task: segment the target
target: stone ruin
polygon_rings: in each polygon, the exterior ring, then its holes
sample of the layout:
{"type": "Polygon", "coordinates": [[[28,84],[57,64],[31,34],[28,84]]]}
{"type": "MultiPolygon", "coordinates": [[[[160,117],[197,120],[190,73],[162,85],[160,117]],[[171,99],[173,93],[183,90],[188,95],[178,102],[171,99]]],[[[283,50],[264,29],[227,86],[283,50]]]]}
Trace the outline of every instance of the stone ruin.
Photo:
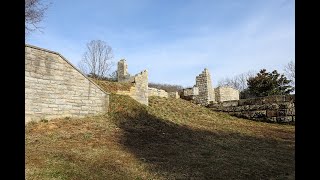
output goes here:
{"type": "Polygon", "coordinates": [[[153,96],[155,96],[167,98],[178,98],[180,97],[178,93],[179,92],[166,92],[165,90],[148,87],[148,74],[147,70],[145,70],[133,76],[131,76],[128,72],[128,66],[125,59],[121,59],[118,63],[117,70],[117,81],[120,82],[132,82],[133,84],[129,91],[118,91],[117,94],[126,95],[128,95],[139,102],[143,104],[148,105],[148,97],[153,96]]]}
{"type": "Polygon", "coordinates": [[[117,81],[120,82],[129,82],[133,83],[133,86],[131,87],[129,91],[118,91],[117,94],[126,95],[128,95],[137,101],[143,104],[148,105],[148,74],[147,70],[142,71],[136,75],[132,76],[128,73],[128,69],[127,67],[126,60],[123,59],[118,62],[117,73],[117,81]]]}
{"type": "MultiPolygon", "coordinates": [[[[102,114],[108,112],[109,100],[109,94],[102,89],[77,69],[59,53],[26,44],[25,49],[25,103],[26,107],[25,112],[26,117],[25,122],[28,122],[32,120],[49,119],[61,117],[83,117],[89,115],[93,115],[102,114]]],[[[193,101],[193,102],[207,107],[213,110],[226,112],[232,115],[245,118],[262,121],[282,123],[295,123],[295,103],[294,96],[276,96],[270,97],[239,100],[239,91],[230,87],[221,87],[213,88],[210,73],[206,67],[196,78],[196,84],[191,88],[184,89],[181,98],[193,101]]],[[[180,98],[179,92],[166,92],[165,90],[148,87],[148,72],[145,70],[133,76],[128,73],[128,67],[125,60],[123,59],[118,62],[117,72],[117,82],[130,82],[134,84],[129,91],[118,91],[117,94],[128,95],[142,104],[148,105],[148,97],[153,96],[168,98],[180,98]]]]}
{"type": "Polygon", "coordinates": [[[130,96],[139,102],[143,104],[148,105],[148,97],[153,96],[168,98],[178,98],[182,97],[183,99],[190,100],[197,104],[202,104],[200,105],[206,106],[212,103],[216,103],[226,101],[235,100],[239,100],[239,91],[233,88],[229,87],[218,87],[215,89],[213,88],[212,83],[211,76],[208,69],[206,67],[196,78],[196,84],[191,88],[183,89],[183,93],[181,95],[177,92],[166,92],[165,90],[148,87],[148,72],[145,70],[141,72],[136,75],[132,76],[128,73],[128,66],[125,59],[121,59],[118,63],[117,72],[117,82],[131,82],[134,84],[129,91],[118,91],[117,94],[129,95],[130,96]]]}
{"type": "Polygon", "coordinates": [[[118,63],[117,70],[117,81],[120,82],[130,82],[128,81],[132,82],[134,77],[135,76],[130,76],[130,74],[128,72],[128,67],[125,59],[121,59],[118,63]]]}
{"type": "Polygon", "coordinates": [[[210,74],[207,68],[205,68],[202,72],[202,73],[197,76],[196,77],[196,84],[191,88],[189,88],[183,89],[183,95],[180,97],[187,100],[190,100],[195,103],[198,104],[205,106],[216,103],[233,100],[239,100],[239,91],[233,88],[229,87],[221,87],[213,88],[210,74]]]}
{"type": "Polygon", "coordinates": [[[205,68],[203,72],[197,76],[196,77],[196,85],[194,86],[198,87],[199,91],[199,95],[195,97],[195,102],[198,104],[206,105],[210,103],[211,101],[214,102],[215,102],[214,91],[212,86],[211,77],[209,72],[207,68],[205,68]]]}
{"type": "Polygon", "coordinates": [[[211,110],[224,112],[237,117],[244,118],[252,120],[276,123],[286,123],[295,124],[295,95],[286,95],[270,96],[257,98],[243,99],[239,100],[239,91],[231,87],[221,87],[213,88],[209,71],[205,67],[204,71],[196,77],[196,84],[191,88],[183,89],[183,93],[180,97],[193,102],[205,106],[211,110]]]}

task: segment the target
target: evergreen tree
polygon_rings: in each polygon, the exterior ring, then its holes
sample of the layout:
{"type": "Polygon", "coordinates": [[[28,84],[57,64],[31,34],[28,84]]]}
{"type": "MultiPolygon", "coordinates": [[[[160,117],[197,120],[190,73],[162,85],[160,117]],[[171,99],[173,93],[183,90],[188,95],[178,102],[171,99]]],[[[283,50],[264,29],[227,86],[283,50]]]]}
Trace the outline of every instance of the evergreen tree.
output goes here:
{"type": "Polygon", "coordinates": [[[288,80],[283,74],[279,74],[276,70],[272,71],[271,73],[266,71],[266,69],[263,69],[254,77],[249,78],[247,82],[248,83],[248,87],[247,91],[250,95],[252,97],[260,97],[272,95],[284,95],[289,94],[294,91],[293,87],[289,85],[291,82],[291,80],[288,80]]]}

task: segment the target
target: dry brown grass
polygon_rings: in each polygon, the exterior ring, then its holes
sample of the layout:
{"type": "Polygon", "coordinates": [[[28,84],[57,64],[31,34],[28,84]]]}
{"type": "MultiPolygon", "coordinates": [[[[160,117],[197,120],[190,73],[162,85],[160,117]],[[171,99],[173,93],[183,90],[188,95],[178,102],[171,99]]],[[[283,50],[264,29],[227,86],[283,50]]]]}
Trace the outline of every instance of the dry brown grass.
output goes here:
{"type": "Polygon", "coordinates": [[[223,113],[218,113],[180,99],[170,99],[151,97],[149,107],[141,105],[128,96],[112,95],[110,101],[110,111],[108,115],[81,119],[58,119],[47,122],[31,123],[26,126],[26,179],[294,179],[294,165],[295,131],[294,126],[288,125],[271,124],[246,120],[233,117],[223,113]]]}
{"type": "Polygon", "coordinates": [[[92,80],[98,85],[106,91],[106,92],[115,93],[118,91],[129,91],[130,89],[133,85],[133,83],[129,82],[114,82],[102,80],[98,80],[90,78],[92,79],[90,80],[92,80]]]}

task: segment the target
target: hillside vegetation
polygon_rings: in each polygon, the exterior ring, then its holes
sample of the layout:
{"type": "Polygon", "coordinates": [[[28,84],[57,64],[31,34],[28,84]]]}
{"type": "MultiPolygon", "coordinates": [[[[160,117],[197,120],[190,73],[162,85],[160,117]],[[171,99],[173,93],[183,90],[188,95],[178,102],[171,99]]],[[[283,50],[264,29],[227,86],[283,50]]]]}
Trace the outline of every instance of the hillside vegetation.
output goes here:
{"type": "Polygon", "coordinates": [[[117,179],[294,179],[295,168],[294,153],[295,145],[294,126],[288,125],[271,124],[240,119],[223,113],[214,112],[181,99],[168,99],[156,97],[149,97],[149,106],[144,106],[127,96],[112,94],[110,98],[110,111],[107,115],[76,119],[65,118],[35,123],[29,123],[26,127],[26,179],[90,179],[94,180],[117,179]]]}
{"type": "Polygon", "coordinates": [[[93,81],[107,92],[116,93],[118,91],[129,91],[130,89],[133,85],[133,83],[129,82],[115,82],[103,80],[99,80],[91,78],[89,78],[93,81]]]}

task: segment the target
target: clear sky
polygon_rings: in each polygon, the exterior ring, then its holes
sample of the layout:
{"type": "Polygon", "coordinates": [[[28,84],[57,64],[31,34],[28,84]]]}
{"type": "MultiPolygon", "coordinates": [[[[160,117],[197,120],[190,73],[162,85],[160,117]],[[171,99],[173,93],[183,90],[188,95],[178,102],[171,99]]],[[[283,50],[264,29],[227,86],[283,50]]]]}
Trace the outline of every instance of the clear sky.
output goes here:
{"type": "Polygon", "coordinates": [[[114,63],[123,58],[127,59],[129,74],[135,74],[145,69],[149,71],[149,82],[175,84],[186,86],[194,86],[195,78],[204,68],[208,68],[211,74],[214,88],[220,79],[233,76],[251,70],[257,71],[265,67],[269,71],[276,69],[281,73],[284,66],[290,61],[295,59],[295,0],[55,0],[51,0],[52,4],[46,12],[46,16],[40,26],[44,27],[43,32],[35,32],[27,38],[26,43],[59,52],[73,64],[77,66],[82,57],[88,42],[97,39],[105,41],[114,49],[114,63]]]}

